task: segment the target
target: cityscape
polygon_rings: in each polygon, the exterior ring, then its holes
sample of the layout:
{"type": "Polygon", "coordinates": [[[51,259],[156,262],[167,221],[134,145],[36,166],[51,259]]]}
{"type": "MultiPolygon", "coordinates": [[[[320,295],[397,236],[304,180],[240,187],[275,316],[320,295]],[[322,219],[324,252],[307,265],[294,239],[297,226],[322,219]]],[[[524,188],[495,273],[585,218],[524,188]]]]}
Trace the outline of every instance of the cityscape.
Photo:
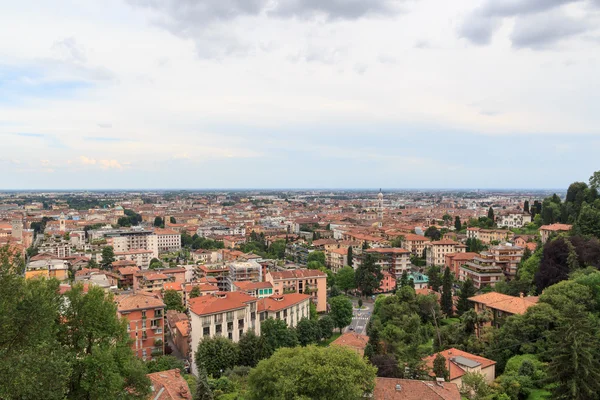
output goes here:
{"type": "Polygon", "coordinates": [[[600,400],[600,87],[600,1],[594,0],[150,0],[0,1],[0,400],[600,400]]]}

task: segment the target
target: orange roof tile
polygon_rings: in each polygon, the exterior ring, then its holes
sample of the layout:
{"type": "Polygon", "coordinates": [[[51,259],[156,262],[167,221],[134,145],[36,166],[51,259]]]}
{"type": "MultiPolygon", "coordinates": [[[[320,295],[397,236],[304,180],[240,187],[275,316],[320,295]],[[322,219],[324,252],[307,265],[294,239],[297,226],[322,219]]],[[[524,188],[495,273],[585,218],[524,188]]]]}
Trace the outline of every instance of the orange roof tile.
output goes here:
{"type": "Polygon", "coordinates": [[[373,396],[374,400],[460,400],[461,398],[457,384],[446,382],[439,386],[436,382],[430,381],[425,381],[377,377],[373,396]]]}
{"type": "Polygon", "coordinates": [[[296,269],[292,270],[280,271],[275,272],[271,272],[271,276],[272,276],[274,280],[291,279],[295,279],[314,278],[327,277],[326,273],[319,270],[305,269],[296,269]]]}
{"type": "Polygon", "coordinates": [[[160,299],[158,295],[142,292],[137,292],[139,293],[134,293],[117,296],[114,301],[117,303],[117,308],[119,312],[138,310],[153,308],[158,308],[165,307],[164,302],[160,299]]]}
{"type": "Polygon", "coordinates": [[[152,393],[149,398],[153,400],[176,400],[187,399],[191,400],[192,396],[186,381],[181,375],[180,369],[173,369],[171,370],[163,371],[147,374],[147,377],[152,381],[152,393]]]}
{"type": "Polygon", "coordinates": [[[538,302],[539,298],[535,296],[531,296],[521,297],[511,296],[495,292],[490,292],[469,298],[470,301],[483,304],[490,308],[496,309],[502,311],[513,314],[524,314],[528,308],[534,305],[538,302]]]}
{"type": "Polygon", "coordinates": [[[275,295],[265,298],[259,299],[257,307],[257,311],[279,311],[308,300],[312,297],[309,295],[297,293],[288,293],[290,294],[279,295],[275,295]]]}
{"type": "Polygon", "coordinates": [[[437,354],[441,354],[447,361],[447,367],[449,371],[449,377],[451,381],[460,377],[469,371],[462,368],[459,360],[453,360],[457,357],[462,357],[480,364],[480,368],[484,369],[497,363],[495,361],[453,348],[451,348],[429,356],[423,359],[429,370],[433,370],[433,364],[437,354]]]}
{"type": "Polygon", "coordinates": [[[349,347],[356,349],[360,349],[364,351],[365,348],[369,340],[369,336],[360,334],[353,332],[343,334],[331,343],[331,345],[337,345],[349,347]]]}
{"type": "Polygon", "coordinates": [[[190,311],[197,315],[207,315],[216,313],[220,313],[237,309],[245,308],[246,304],[257,301],[256,298],[241,292],[218,292],[213,294],[194,298],[189,300],[189,307],[190,311]]]}

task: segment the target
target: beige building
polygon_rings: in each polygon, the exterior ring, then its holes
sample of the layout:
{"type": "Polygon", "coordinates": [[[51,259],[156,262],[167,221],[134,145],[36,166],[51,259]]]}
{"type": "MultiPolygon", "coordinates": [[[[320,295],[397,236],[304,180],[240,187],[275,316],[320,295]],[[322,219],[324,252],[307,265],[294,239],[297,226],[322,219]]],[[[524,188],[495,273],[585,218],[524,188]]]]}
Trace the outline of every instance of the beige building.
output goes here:
{"type": "Polygon", "coordinates": [[[131,250],[115,252],[115,256],[116,260],[130,261],[135,263],[138,266],[143,269],[148,269],[148,268],[153,257],[153,253],[151,250],[139,249],[131,249],[131,250]]]}
{"type": "Polygon", "coordinates": [[[539,228],[539,230],[541,237],[541,242],[546,244],[546,242],[552,234],[563,232],[567,232],[571,230],[572,225],[556,223],[549,225],[544,225],[539,228]]]}
{"type": "Polygon", "coordinates": [[[396,279],[400,278],[404,271],[410,272],[411,267],[410,252],[402,248],[374,248],[372,249],[367,249],[363,254],[359,256],[353,264],[354,268],[358,268],[361,264],[365,254],[371,254],[376,256],[377,260],[377,264],[381,266],[382,270],[387,271],[396,279]]]}
{"type": "Polygon", "coordinates": [[[157,244],[159,253],[172,252],[176,252],[181,250],[181,234],[171,229],[160,229],[158,228],[153,231],[157,237],[157,244]]]}
{"type": "Polygon", "coordinates": [[[435,241],[431,242],[426,245],[426,263],[428,267],[433,265],[440,266],[445,266],[445,255],[452,253],[462,253],[466,252],[466,246],[452,240],[446,240],[435,241]]]}
{"type": "Polygon", "coordinates": [[[303,318],[310,318],[310,307],[311,295],[296,293],[281,295],[275,295],[260,299],[257,306],[261,322],[269,318],[283,320],[290,327],[296,327],[297,323],[303,318]]]}
{"type": "Polygon", "coordinates": [[[401,242],[401,246],[415,256],[422,257],[427,243],[429,243],[429,238],[421,235],[413,234],[410,233],[403,235],[403,239],[401,242]]]}
{"type": "Polygon", "coordinates": [[[455,348],[451,348],[424,358],[423,360],[430,371],[430,376],[435,376],[433,373],[433,364],[435,359],[438,354],[442,355],[446,360],[446,368],[449,372],[449,382],[455,384],[460,388],[462,385],[462,377],[467,373],[475,373],[483,375],[488,384],[493,382],[495,378],[495,368],[496,362],[492,360],[459,350],[455,348]]]}
{"type": "Polygon", "coordinates": [[[340,269],[347,265],[348,265],[348,248],[336,248],[326,252],[326,263],[333,273],[337,273],[340,269]]]}
{"type": "Polygon", "coordinates": [[[319,270],[301,269],[291,270],[272,272],[267,272],[265,281],[272,283],[275,296],[288,293],[310,294],[312,300],[315,304],[318,312],[325,312],[327,309],[327,274],[319,270]]]}
{"type": "Polygon", "coordinates": [[[498,216],[496,220],[498,227],[515,228],[520,228],[527,224],[532,222],[531,214],[527,213],[519,212],[511,212],[498,216]]]}
{"type": "Polygon", "coordinates": [[[489,244],[492,242],[499,242],[510,241],[514,237],[514,233],[508,230],[504,229],[484,229],[475,227],[467,228],[467,238],[474,238],[479,240],[485,244],[489,244]]]}

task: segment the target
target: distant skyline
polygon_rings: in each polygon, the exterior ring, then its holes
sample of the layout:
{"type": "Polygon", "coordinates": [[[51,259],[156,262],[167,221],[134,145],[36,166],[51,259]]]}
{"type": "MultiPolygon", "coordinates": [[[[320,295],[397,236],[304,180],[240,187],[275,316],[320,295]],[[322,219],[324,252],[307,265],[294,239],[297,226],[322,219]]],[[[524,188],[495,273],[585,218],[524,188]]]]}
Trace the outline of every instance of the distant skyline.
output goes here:
{"type": "Polygon", "coordinates": [[[235,188],[377,188],[382,187],[450,189],[461,188],[566,189],[572,181],[585,181],[600,167],[600,75],[600,2],[596,0],[368,0],[117,0],[38,3],[30,0],[16,2],[0,1],[0,190],[56,189],[235,188]]]}

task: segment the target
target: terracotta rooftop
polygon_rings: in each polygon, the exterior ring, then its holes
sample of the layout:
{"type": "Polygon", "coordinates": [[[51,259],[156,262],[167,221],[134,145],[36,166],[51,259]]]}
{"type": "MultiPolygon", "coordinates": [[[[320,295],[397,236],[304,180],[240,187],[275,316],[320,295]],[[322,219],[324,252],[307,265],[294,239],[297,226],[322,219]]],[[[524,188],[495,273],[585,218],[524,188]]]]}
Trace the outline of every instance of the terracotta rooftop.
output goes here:
{"type": "Polygon", "coordinates": [[[152,386],[152,392],[149,397],[149,399],[156,400],[166,400],[193,399],[187,383],[185,379],[182,377],[179,369],[173,369],[171,370],[163,371],[147,374],[148,378],[151,380],[152,386]]]}
{"type": "Polygon", "coordinates": [[[309,295],[297,293],[288,293],[290,294],[278,295],[274,295],[269,297],[263,298],[258,300],[257,307],[257,311],[279,311],[300,303],[304,301],[308,300],[312,297],[309,295]]]}
{"type": "Polygon", "coordinates": [[[405,240],[410,241],[429,241],[429,238],[426,237],[421,235],[413,234],[406,234],[404,235],[403,235],[405,240]]]}
{"type": "Polygon", "coordinates": [[[326,273],[319,270],[305,269],[296,269],[294,270],[289,270],[283,271],[271,272],[271,275],[274,280],[291,279],[318,278],[321,277],[327,277],[326,273]]]}
{"type": "Polygon", "coordinates": [[[369,336],[360,334],[353,332],[344,333],[331,343],[331,345],[336,345],[350,347],[350,348],[364,350],[369,340],[369,336]]]}
{"type": "Polygon", "coordinates": [[[469,298],[470,301],[483,304],[488,307],[513,314],[524,314],[528,308],[534,305],[538,302],[539,298],[535,296],[519,297],[507,295],[495,292],[490,292],[469,298]]]}
{"type": "Polygon", "coordinates": [[[371,253],[381,253],[386,254],[384,253],[402,254],[406,254],[410,253],[409,251],[402,248],[371,248],[366,250],[366,252],[371,253]]]}
{"type": "Polygon", "coordinates": [[[118,269],[119,274],[124,275],[129,275],[137,273],[139,270],[139,268],[137,267],[123,267],[118,269]]]}
{"type": "Polygon", "coordinates": [[[153,308],[165,307],[165,305],[161,299],[156,295],[148,293],[142,292],[134,293],[117,296],[115,300],[119,312],[138,310],[153,308]]]}
{"type": "Polygon", "coordinates": [[[178,235],[180,234],[176,231],[171,229],[167,229],[155,228],[154,231],[155,234],[160,235],[178,235]]]}
{"type": "Polygon", "coordinates": [[[442,239],[444,240],[434,241],[430,243],[433,245],[459,245],[459,243],[455,241],[448,239],[442,239]]]}
{"type": "MultiPolygon", "coordinates": [[[[450,381],[459,378],[468,372],[467,367],[462,363],[467,362],[473,365],[477,364],[482,370],[496,364],[495,361],[453,348],[425,357],[423,360],[429,370],[433,370],[433,364],[437,354],[441,354],[446,359],[447,363],[446,367],[448,368],[450,381]]],[[[432,377],[433,372],[429,373],[432,377]]]]}
{"type": "Polygon", "coordinates": [[[236,281],[232,283],[238,288],[242,290],[249,290],[260,289],[271,288],[273,287],[271,282],[261,282],[241,281],[236,281]]]}
{"type": "Polygon", "coordinates": [[[461,398],[457,385],[453,383],[444,382],[441,386],[433,381],[425,381],[377,377],[373,397],[374,400],[460,400],[461,398]]]}
{"type": "Polygon", "coordinates": [[[197,297],[189,300],[188,302],[190,311],[197,315],[207,315],[240,309],[246,307],[246,304],[257,301],[256,298],[241,292],[218,292],[210,295],[197,297]]]}
{"type": "Polygon", "coordinates": [[[571,230],[572,226],[572,225],[556,223],[554,224],[548,225],[544,225],[539,228],[539,230],[558,231],[567,231],[571,230]]]}

